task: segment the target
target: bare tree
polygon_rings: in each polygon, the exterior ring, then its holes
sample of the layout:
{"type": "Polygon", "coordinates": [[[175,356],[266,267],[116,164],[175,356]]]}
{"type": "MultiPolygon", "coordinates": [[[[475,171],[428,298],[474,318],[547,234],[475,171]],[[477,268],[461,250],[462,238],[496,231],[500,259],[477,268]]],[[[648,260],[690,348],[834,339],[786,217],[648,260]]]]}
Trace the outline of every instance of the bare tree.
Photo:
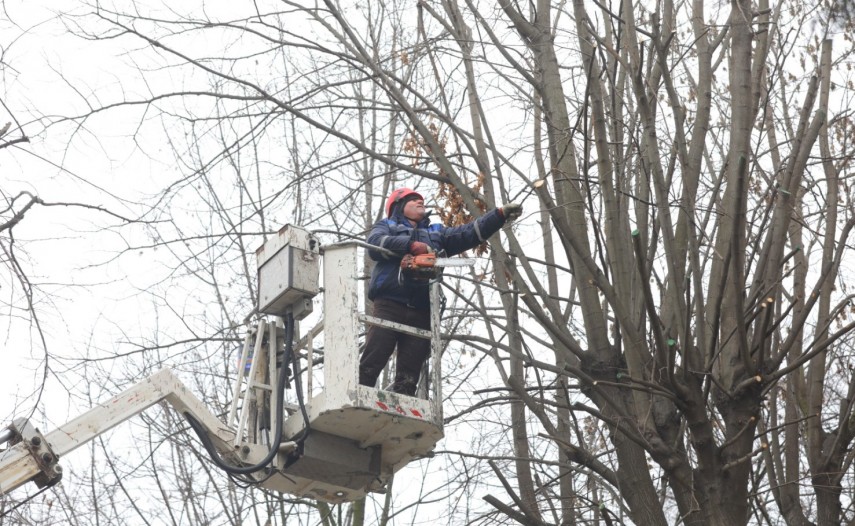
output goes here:
{"type": "MultiPolygon", "coordinates": [[[[447,278],[447,442],[432,463],[445,465],[411,496],[398,491],[344,509],[239,489],[197,456],[177,420],[165,412],[145,420],[151,446],[144,463],[95,465],[91,507],[101,492],[94,480],[113,485],[116,502],[136,502],[127,481],[156,480],[149,505],[167,509],[162,522],[285,523],[285,519],[340,524],[382,523],[406,517],[434,499],[443,503],[448,523],[596,524],[841,524],[855,520],[851,499],[853,446],[852,293],[848,290],[853,212],[851,183],[852,135],[849,34],[815,22],[822,11],[799,2],[659,3],[419,1],[415,6],[394,1],[349,6],[329,0],[317,5],[286,1],[242,12],[149,11],[143,6],[96,5],[88,15],[65,18],[70,28],[99,46],[133,47],[135,64],[152,64],[148,93],[92,102],[92,110],[51,124],[85,130],[99,114],[145,108],[136,139],[143,150],[152,132],[167,138],[174,171],[148,202],[146,244],[134,236],[122,258],[145,248],[162,252],[165,268],[143,287],[159,325],[148,333],[128,333],[82,375],[100,375],[110,390],[162,363],[185,369],[212,407],[222,407],[242,318],[254,305],[253,249],[282,222],[298,222],[333,240],[361,236],[380,214],[390,186],[404,182],[434,196],[442,221],[463,222],[502,202],[522,200],[528,213],[491,243],[472,275],[447,278]],[[113,368],[120,358],[129,378],[118,378],[113,368]],[[165,83],[163,70],[182,84],[165,83]]],[[[119,504],[93,512],[105,521],[132,522],[148,512],[119,504]]]]}

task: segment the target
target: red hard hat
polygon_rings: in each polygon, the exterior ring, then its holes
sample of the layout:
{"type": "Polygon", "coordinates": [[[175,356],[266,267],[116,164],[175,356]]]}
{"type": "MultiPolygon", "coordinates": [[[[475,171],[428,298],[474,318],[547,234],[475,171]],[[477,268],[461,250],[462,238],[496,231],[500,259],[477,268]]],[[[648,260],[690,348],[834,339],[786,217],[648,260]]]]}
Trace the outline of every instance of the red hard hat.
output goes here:
{"type": "Polygon", "coordinates": [[[417,196],[419,199],[424,200],[423,196],[417,192],[409,188],[398,188],[391,192],[386,203],[386,211],[387,217],[390,217],[392,213],[392,209],[395,203],[406,198],[407,197],[413,195],[417,196]]]}

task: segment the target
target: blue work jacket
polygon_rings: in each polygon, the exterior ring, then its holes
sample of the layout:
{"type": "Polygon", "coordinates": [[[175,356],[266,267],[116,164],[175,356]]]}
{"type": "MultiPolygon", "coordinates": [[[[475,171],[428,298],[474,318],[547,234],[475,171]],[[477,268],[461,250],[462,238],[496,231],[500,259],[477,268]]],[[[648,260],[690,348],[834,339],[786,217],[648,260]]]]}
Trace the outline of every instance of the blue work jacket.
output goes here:
{"type": "Polygon", "coordinates": [[[495,233],[503,226],[505,219],[499,209],[495,209],[470,223],[454,227],[444,227],[438,224],[430,224],[429,218],[425,218],[415,228],[398,209],[391,218],[383,219],[375,223],[367,239],[367,243],[390,250],[396,255],[391,256],[369,249],[369,256],[377,262],[372,272],[368,294],[370,300],[381,298],[389,299],[419,309],[427,309],[429,305],[429,294],[428,283],[399,276],[400,263],[403,256],[408,253],[411,242],[417,241],[425,243],[432,247],[435,252],[453,256],[476,247],[495,233]]]}

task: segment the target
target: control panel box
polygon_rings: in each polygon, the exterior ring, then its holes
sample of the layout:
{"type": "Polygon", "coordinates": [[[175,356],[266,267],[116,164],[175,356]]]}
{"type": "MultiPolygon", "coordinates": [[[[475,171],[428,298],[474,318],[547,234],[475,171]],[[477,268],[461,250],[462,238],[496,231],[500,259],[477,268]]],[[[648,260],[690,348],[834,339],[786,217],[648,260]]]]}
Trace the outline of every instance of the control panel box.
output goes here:
{"type": "Polygon", "coordinates": [[[311,298],[319,292],[320,243],[311,233],[297,226],[286,225],[256,250],[259,296],[258,312],[282,317],[290,309],[298,319],[311,312],[311,298]]]}

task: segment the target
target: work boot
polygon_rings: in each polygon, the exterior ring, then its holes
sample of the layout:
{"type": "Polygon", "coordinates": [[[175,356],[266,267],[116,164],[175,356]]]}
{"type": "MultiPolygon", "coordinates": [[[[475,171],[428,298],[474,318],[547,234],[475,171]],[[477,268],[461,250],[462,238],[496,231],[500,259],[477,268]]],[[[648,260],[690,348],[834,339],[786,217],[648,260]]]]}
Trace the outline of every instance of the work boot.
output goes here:
{"type": "Polygon", "coordinates": [[[389,386],[388,390],[392,392],[409,396],[415,396],[417,385],[417,380],[407,377],[403,378],[398,378],[389,386]]]}
{"type": "Polygon", "coordinates": [[[359,372],[359,384],[364,385],[370,387],[375,387],[377,379],[377,376],[379,376],[379,372],[375,372],[367,368],[360,367],[359,372]]]}

